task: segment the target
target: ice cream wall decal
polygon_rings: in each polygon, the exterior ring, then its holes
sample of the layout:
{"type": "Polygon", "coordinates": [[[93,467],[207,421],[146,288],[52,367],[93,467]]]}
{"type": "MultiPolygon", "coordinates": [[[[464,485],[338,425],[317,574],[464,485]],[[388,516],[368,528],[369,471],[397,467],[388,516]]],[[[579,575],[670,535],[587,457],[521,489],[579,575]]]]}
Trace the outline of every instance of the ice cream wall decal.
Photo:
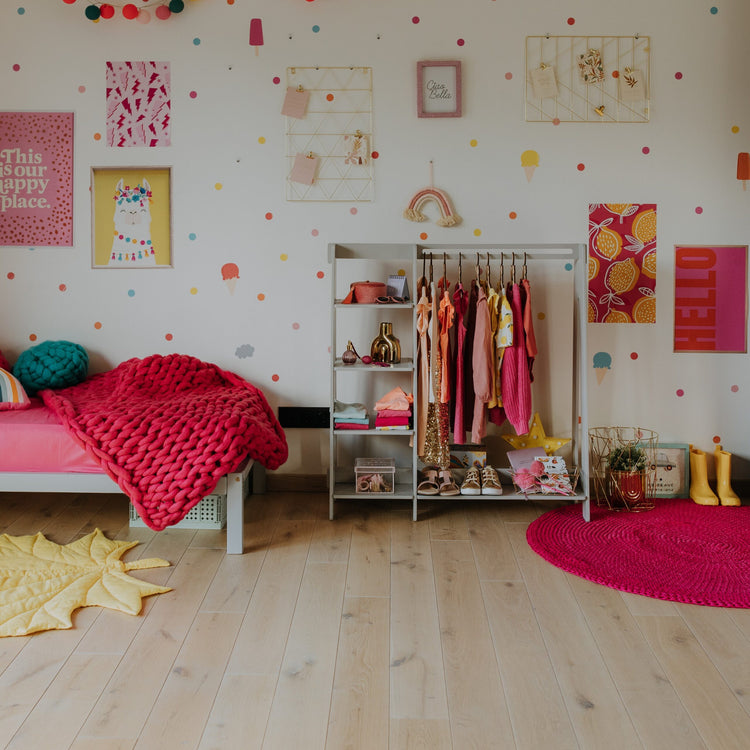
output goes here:
{"type": "Polygon", "coordinates": [[[747,189],[747,181],[750,180],[750,153],[744,152],[738,153],[737,168],[737,179],[742,181],[743,192],[747,189]]]}
{"type": "Polygon", "coordinates": [[[239,277],[239,270],[237,265],[233,263],[226,263],[221,267],[222,279],[226,285],[231,295],[233,295],[235,290],[236,284],[239,277]]]}
{"type": "Polygon", "coordinates": [[[596,372],[597,383],[601,385],[607,373],[611,368],[612,358],[610,354],[606,352],[596,352],[593,357],[593,367],[596,372]]]}
{"type": "Polygon", "coordinates": [[[530,182],[533,176],[535,170],[539,165],[539,154],[533,150],[526,150],[521,155],[521,165],[524,169],[528,183],[530,182]]]}
{"type": "Polygon", "coordinates": [[[252,18],[250,22],[249,39],[249,44],[255,48],[255,55],[259,56],[259,47],[264,45],[262,22],[262,19],[258,18],[252,18]]]}

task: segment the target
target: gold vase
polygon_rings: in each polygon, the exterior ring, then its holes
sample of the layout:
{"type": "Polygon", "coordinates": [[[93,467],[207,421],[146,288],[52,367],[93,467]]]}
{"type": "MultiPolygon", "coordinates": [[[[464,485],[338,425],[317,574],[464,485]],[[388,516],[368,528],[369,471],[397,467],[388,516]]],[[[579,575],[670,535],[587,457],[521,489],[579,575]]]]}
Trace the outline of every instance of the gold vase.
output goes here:
{"type": "Polygon", "coordinates": [[[388,322],[381,322],[379,334],[374,339],[371,346],[371,356],[373,361],[394,364],[400,363],[401,357],[401,351],[399,339],[393,335],[392,327],[392,323],[388,322]]]}

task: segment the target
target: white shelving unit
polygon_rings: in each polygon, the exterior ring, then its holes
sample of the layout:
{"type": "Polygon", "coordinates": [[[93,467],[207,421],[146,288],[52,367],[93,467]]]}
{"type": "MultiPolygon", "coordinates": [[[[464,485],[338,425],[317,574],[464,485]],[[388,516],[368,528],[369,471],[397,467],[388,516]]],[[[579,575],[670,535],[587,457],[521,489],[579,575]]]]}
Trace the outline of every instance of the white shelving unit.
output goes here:
{"type": "MultiPolygon", "coordinates": [[[[535,406],[563,402],[561,421],[567,422],[571,442],[566,447],[568,464],[577,466],[580,474],[576,494],[565,499],[582,504],[582,515],[589,521],[589,467],[586,389],[587,257],[585,244],[567,243],[511,245],[367,244],[329,244],[329,261],[332,267],[331,363],[329,505],[329,517],[333,520],[335,503],[340,500],[365,500],[373,498],[411,501],[413,519],[417,521],[419,501],[439,502],[441,497],[417,495],[418,461],[414,431],[376,431],[372,423],[369,430],[333,430],[333,409],[335,401],[364,403],[371,412],[376,401],[398,384],[407,392],[417,393],[416,353],[417,345],[415,301],[417,280],[425,259],[431,257],[439,270],[434,279],[440,278],[445,258],[454,275],[461,256],[464,285],[468,288],[477,261],[483,266],[491,262],[496,270],[502,262],[509,275],[513,256],[517,266],[524,261],[528,265],[534,298],[552,310],[548,327],[554,334],[540,340],[540,359],[567,363],[565,375],[548,372],[532,386],[535,406]],[[406,304],[342,304],[351,283],[359,281],[384,281],[390,274],[406,272],[412,299],[406,304]],[[345,365],[340,358],[350,339],[360,355],[369,354],[370,344],[383,320],[391,322],[402,347],[402,363],[388,368],[364,364],[345,365]],[[359,456],[396,458],[395,492],[382,495],[355,493],[354,460],[359,456]]],[[[504,485],[504,495],[491,498],[498,503],[509,499],[560,500],[560,496],[516,493],[511,485],[504,485]]]]}

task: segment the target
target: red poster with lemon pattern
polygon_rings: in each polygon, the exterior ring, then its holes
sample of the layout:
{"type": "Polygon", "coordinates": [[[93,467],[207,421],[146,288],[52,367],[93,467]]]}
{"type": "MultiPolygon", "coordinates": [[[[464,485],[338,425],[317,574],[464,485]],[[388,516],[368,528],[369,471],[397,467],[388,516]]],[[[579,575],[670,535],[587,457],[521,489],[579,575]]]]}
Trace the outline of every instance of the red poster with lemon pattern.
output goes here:
{"type": "Polygon", "coordinates": [[[656,323],[656,204],[589,204],[588,321],[598,323],[656,323]]]}

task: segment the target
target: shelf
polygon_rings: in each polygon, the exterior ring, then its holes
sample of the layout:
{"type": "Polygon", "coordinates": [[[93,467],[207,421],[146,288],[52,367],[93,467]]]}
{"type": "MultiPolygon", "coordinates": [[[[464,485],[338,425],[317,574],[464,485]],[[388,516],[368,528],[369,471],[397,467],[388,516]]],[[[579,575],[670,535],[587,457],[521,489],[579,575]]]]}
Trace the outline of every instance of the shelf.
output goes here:
{"type": "Polygon", "coordinates": [[[340,299],[336,299],[333,305],[337,308],[346,309],[394,309],[411,310],[414,305],[412,302],[396,303],[345,303],[340,299]]]}
{"type": "Polygon", "coordinates": [[[373,499],[396,500],[413,500],[413,486],[409,483],[396,483],[394,493],[356,493],[353,480],[350,482],[337,482],[334,487],[333,494],[333,499],[346,499],[369,500],[373,499]]]}
{"type": "Polygon", "coordinates": [[[402,358],[400,363],[396,364],[365,364],[358,362],[351,364],[344,364],[341,358],[336,358],[334,365],[334,369],[344,371],[360,371],[373,372],[396,371],[412,372],[414,367],[413,358],[402,358]]]}
{"type": "Polygon", "coordinates": [[[397,437],[410,436],[414,434],[414,429],[402,430],[380,430],[373,428],[366,429],[368,430],[352,429],[338,430],[334,428],[333,433],[338,436],[344,435],[361,436],[368,436],[373,435],[384,436],[395,436],[397,437]]]}

